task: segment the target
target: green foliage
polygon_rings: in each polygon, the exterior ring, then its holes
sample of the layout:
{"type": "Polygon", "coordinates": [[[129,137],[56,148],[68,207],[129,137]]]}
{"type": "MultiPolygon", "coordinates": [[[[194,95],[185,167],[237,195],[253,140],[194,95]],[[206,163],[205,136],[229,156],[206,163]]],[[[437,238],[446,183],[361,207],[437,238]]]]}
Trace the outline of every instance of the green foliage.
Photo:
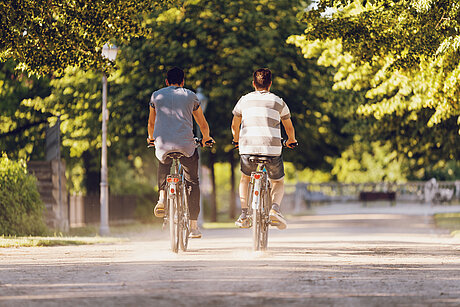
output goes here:
{"type": "Polygon", "coordinates": [[[363,142],[357,137],[355,142],[336,159],[331,173],[336,177],[338,181],[347,183],[356,182],[401,182],[406,181],[406,170],[403,161],[398,156],[397,152],[391,149],[391,145],[378,142],[369,143],[363,142]]]}
{"type": "Polygon", "coordinates": [[[36,178],[32,175],[28,174],[24,161],[15,162],[11,160],[4,153],[0,160],[0,234],[5,235],[43,235],[47,230],[43,218],[43,212],[44,208],[37,189],[36,182],[36,178]]]}
{"type": "MultiPolygon", "coordinates": [[[[341,1],[321,1],[318,9],[306,13],[303,20],[310,23],[304,35],[291,36],[288,41],[299,47],[307,59],[315,59],[318,64],[329,68],[334,77],[332,91],[339,93],[353,93],[352,99],[335,99],[336,105],[335,114],[346,121],[342,131],[361,136],[367,142],[379,141],[391,145],[401,158],[408,161],[407,178],[424,179],[438,162],[455,161],[460,157],[459,108],[458,59],[458,47],[454,43],[457,28],[449,26],[457,23],[459,5],[458,1],[445,2],[413,1],[409,4],[404,1],[341,1]],[[330,6],[325,15],[320,14],[326,6],[330,6]],[[415,55],[416,62],[410,61],[409,54],[415,55]],[[434,21],[439,29],[433,35],[434,21]],[[451,4],[453,10],[444,11],[451,4]],[[421,42],[426,42],[425,48],[421,42]]],[[[433,172],[438,176],[444,177],[441,173],[433,172]]]]}
{"type": "Polygon", "coordinates": [[[296,169],[295,165],[290,162],[284,162],[285,176],[284,180],[286,184],[295,184],[299,182],[319,183],[331,181],[333,179],[331,174],[328,172],[320,170],[314,170],[309,168],[305,168],[301,170],[296,169]]]}
{"type": "Polygon", "coordinates": [[[142,26],[142,15],[161,8],[173,2],[168,0],[149,1],[145,0],[93,1],[71,1],[51,0],[47,1],[33,0],[21,0],[17,1],[1,1],[0,6],[0,61],[12,58],[19,63],[18,68],[25,70],[30,73],[45,74],[53,73],[61,74],[68,66],[77,66],[86,70],[90,69],[107,70],[111,64],[101,56],[102,46],[110,40],[127,41],[131,38],[149,34],[147,30],[142,26]]]}
{"type": "Polygon", "coordinates": [[[427,180],[431,178],[435,178],[441,181],[452,181],[460,179],[460,161],[451,160],[449,161],[441,161],[429,167],[426,167],[422,178],[427,180]]]}
{"type": "Polygon", "coordinates": [[[351,67],[354,72],[365,71],[372,89],[368,89],[366,97],[370,99],[369,103],[358,108],[358,113],[367,116],[371,115],[379,119],[386,115],[410,113],[412,120],[417,120],[418,112],[428,109],[434,110],[425,125],[432,127],[450,119],[457,120],[457,133],[460,122],[460,63],[460,0],[450,0],[430,1],[426,0],[402,1],[344,1],[324,0],[319,2],[318,8],[305,13],[303,20],[308,26],[303,37],[304,42],[297,44],[305,46],[312,41],[334,39],[339,40],[344,53],[351,56],[345,65],[351,67]]]}
{"type": "Polygon", "coordinates": [[[24,104],[23,102],[34,97],[45,97],[50,94],[49,79],[45,78],[27,77],[24,73],[14,70],[15,62],[9,61],[0,64],[0,151],[7,152],[11,158],[29,158],[38,159],[44,156],[43,150],[39,147],[44,147],[44,133],[47,122],[47,118],[50,114],[41,109],[34,109],[24,104]],[[37,147],[41,149],[37,151],[37,147]]]}
{"type": "MultiPolygon", "coordinates": [[[[136,101],[135,106],[146,106],[152,91],[164,86],[165,71],[174,65],[184,68],[186,73],[186,87],[193,89],[200,87],[209,100],[205,114],[211,126],[211,132],[217,143],[211,151],[217,155],[217,161],[226,161],[231,147],[231,134],[230,127],[233,107],[241,96],[253,90],[251,83],[253,71],[261,67],[270,67],[274,77],[272,91],[282,97],[290,107],[300,145],[296,153],[292,152],[286,153],[286,159],[295,162],[297,166],[327,167],[326,156],[335,156],[344,146],[344,136],[339,133],[341,122],[330,114],[327,108],[329,104],[321,95],[322,81],[315,80],[323,75],[313,63],[304,60],[299,50],[285,42],[286,38],[293,33],[300,33],[304,27],[297,22],[297,15],[304,10],[306,4],[302,1],[280,1],[270,2],[262,0],[255,1],[251,0],[222,1],[187,1],[179,8],[173,8],[166,12],[152,16],[147,22],[152,34],[152,40],[135,40],[123,50],[119,64],[122,70],[120,83],[123,87],[119,97],[122,104],[136,101]]],[[[142,110],[136,116],[144,123],[147,119],[147,113],[142,110]]],[[[203,161],[208,162],[207,153],[203,154],[203,161]]],[[[141,133],[145,137],[145,130],[135,130],[141,133]]]]}
{"type": "Polygon", "coordinates": [[[109,171],[109,181],[110,193],[116,195],[143,195],[152,193],[153,189],[157,187],[156,172],[158,161],[151,155],[143,157],[138,156],[134,157],[130,156],[125,160],[121,159],[115,161],[109,171]]]}

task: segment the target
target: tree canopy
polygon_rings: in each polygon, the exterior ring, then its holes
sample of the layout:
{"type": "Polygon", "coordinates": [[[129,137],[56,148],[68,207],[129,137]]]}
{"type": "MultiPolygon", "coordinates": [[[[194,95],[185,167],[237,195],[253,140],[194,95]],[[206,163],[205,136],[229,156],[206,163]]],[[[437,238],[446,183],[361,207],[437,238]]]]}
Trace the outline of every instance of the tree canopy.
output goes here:
{"type": "Polygon", "coordinates": [[[426,124],[431,127],[454,118],[460,126],[460,32],[460,0],[454,0],[333,0],[320,0],[316,9],[306,12],[302,20],[308,24],[301,45],[318,39],[322,41],[338,39],[344,52],[352,56],[353,64],[363,70],[367,70],[371,88],[365,96],[372,102],[361,106],[356,110],[361,114],[374,116],[378,119],[387,114],[407,112],[415,119],[418,112],[424,109],[433,110],[426,124]]]}
{"type": "Polygon", "coordinates": [[[148,34],[142,23],[142,15],[174,2],[170,0],[129,0],[107,1],[76,0],[72,1],[51,0],[47,1],[35,0],[12,0],[0,2],[0,60],[13,59],[18,63],[18,67],[30,73],[42,74],[56,73],[60,74],[69,66],[80,67],[85,70],[92,69],[106,70],[109,62],[101,57],[101,51],[104,44],[112,40],[119,42],[128,41],[132,38],[148,34]]]}

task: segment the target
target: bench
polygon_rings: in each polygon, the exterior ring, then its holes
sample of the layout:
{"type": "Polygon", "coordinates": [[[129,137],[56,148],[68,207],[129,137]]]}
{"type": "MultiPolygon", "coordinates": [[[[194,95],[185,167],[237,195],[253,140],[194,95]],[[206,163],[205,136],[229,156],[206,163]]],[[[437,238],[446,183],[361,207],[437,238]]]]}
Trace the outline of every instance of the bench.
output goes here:
{"type": "Polygon", "coordinates": [[[359,195],[359,200],[363,202],[364,202],[365,206],[367,202],[372,201],[376,201],[385,200],[390,201],[393,206],[395,204],[396,196],[396,192],[360,192],[359,195]]]}

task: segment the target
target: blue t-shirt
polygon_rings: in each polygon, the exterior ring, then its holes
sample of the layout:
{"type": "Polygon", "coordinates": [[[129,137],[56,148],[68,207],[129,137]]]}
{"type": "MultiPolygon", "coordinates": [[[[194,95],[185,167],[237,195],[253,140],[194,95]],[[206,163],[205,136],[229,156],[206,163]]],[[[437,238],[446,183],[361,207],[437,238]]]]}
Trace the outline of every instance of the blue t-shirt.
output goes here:
{"type": "Polygon", "coordinates": [[[186,88],[174,86],[168,86],[153,93],[150,100],[150,106],[155,108],[156,114],[154,130],[153,136],[155,140],[156,156],[159,160],[163,162],[167,154],[171,152],[182,152],[188,157],[192,156],[195,150],[195,145],[193,131],[193,111],[197,110],[200,106],[200,102],[196,94],[186,88]]]}

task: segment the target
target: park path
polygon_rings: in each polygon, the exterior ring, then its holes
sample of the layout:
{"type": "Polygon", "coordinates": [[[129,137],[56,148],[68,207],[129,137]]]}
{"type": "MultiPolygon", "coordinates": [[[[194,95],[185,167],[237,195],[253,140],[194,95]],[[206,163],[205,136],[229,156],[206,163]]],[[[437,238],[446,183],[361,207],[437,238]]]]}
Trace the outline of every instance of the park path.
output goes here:
{"type": "Polygon", "coordinates": [[[236,306],[460,306],[460,239],[451,237],[444,231],[434,228],[431,217],[393,214],[340,214],[292,217],[286,231],[271,230],[268,252],[251,252],[251,234],[249,230],[231,229],[203,230],[203,239],[190,241],[190,251],[173,255],[168,249],[167,234],[154,230],[118,244],[54,247],[0,249],[0,306],[236,306]]]}

